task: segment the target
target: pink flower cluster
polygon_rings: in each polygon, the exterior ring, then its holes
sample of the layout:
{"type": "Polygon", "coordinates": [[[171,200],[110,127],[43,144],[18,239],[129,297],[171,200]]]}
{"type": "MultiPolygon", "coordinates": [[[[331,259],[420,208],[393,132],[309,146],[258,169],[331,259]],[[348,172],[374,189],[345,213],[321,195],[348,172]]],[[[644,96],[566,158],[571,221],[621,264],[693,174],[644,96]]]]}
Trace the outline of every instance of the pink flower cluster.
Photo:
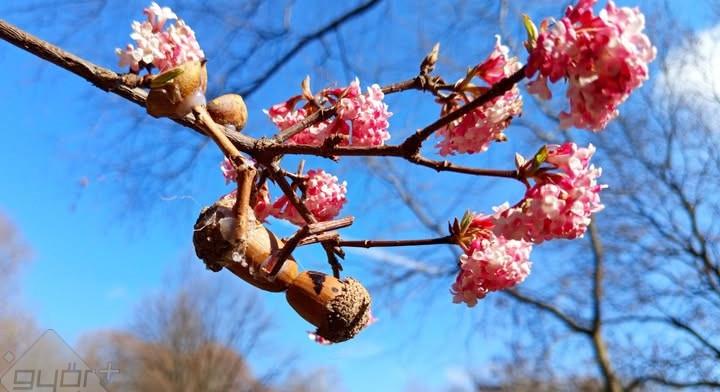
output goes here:
{"type": "MultiPolygon", "coordinates": [[[[362,94],[360,87],[359,80],[355,79],[347,88],[327,89],[320,93],[319,98],[333,105],[338,103],[338,111],[336,117],[309,127],[292,137],[288,142],[298,144],[321,145],[329,136],[338,135],[342,136],[341,145],[374,146],[383,145],[390,137],[388,130],[389,124],[388,119],[392,114],[383,100],[384,94],[378,85],[374,84],[368,88],[366,94],[362,94]]],[[[295,108],[302,98],[297,96],[287,101],[273,106],[266,112],[272,121],[280,130],[284,130],[301,121],[316,109],[313,103],[309,102],[301,108],[295,108]]]]}
{"type": "Polygon", "coordinates": [[[233,182],[237,181],[237,170],[231,161],[226,157],[222,161],[220,168],[223,175],[227,184],[233,182]]]}
{"type": "MultiPolygon", "coordinates": [[[[325,221],[330,220],[337,216],[342,208],[346,200],[347,189],[346,182],[339,183],[338,178],[321,170],[310,170],[307,174],[307,178],[304,185],[306,197],[303,202],[318,221],[325,221]]],[[[301,226],[306,223],[296,208],[292,205],[287,197],[283,194],[273,205],[271,214],[277,218],[285,219],[297,225],[301,226]]]]}
{"type": "Polygon", "coordinates": [[[523,200],[512,208],[506,203],[496,208],[494,216],[496,222],[494,232],[507,238],[537,243],[552,239],[575,239],[583,236],[591,220],[591,215],[605,208],[600,201],[599,193],[605,186],[597,183],[597,179],[601,174],[601,169],[590,164],[590,159],[596,150],[592,144],[585,148],[579,148],[573,143],[548,146],[545,162],[558,171],[552,172],[544,168],[534,174],[535,184],[528,189],[523,200]]]}
{"type": "Polygon", "coordinates": [[[116,48],[116,53],[120,59],[120,66],[129,67],[135,72],[146,66],[154,66],[162,72],[186,62],[204,59],[204,53],[196,39],[194,32],[183,20],[179,20],[174,12],[168,7],[161,7],[153,1],[150,6],[143,10],[148,19],[143,22],[133,21],[131,27],[133,32],[129,35],[135,42],[135,46],[129,43],[125,49],[116,48]],[[165,30],[163,28],[167,20],[178,20],[165,30]]]}
{"type": "MultiPolygon", "coordinates": [[[[487,150],[491,142],[506,140],[503,132],[508,126],[512,118],[522,114],[522,99],[518,89],[515,85],[511,90],[474,110],[468,114],[440,129],[437,133],[442,139],[437,145],[440,154],[444,156],[459,153],[474,153],[483,152],[487,150]]],[[[474,74],[491,86],[518,70],[520,66],[516,58],[507,56],[509,49],[502,44],[498,35],[494,50],[484,62],[475,67],[474,74]]],[[[442,111],[442,116],[455,110],[485,92],[489,88],[482,88],[468,84],[468,89],[463,93],[458,95],[450,102],[444,103],[442,111]]]]}
{"type": "Polygon", "coordinates": [[[610,0],[597,16],[592,9],[597,0],[580,0],[575,7],[569,5],[563,18],[549,26],[547,21],[543,22],[539,36],[528,60],[527,76],[540,75],[527,86],[529,91],[547,100],[552,97],[546,81],[555,82],[562,78],[567,79],[569,85],[567,92],[570,110],[560,114],[561,126],[567,128],[572,126],[597,131],[602,130],[618,113],[617,107],[626,100],[630,93],[648,79],[648,63],[655,58],[656,50],[643,32],[645,23],[644,16],[637,8],[618,7],[610,0]]]}
{"type": "MultiPolygon", "coordinates": [[[[327,221],[336,217],[346,201],[347,184],[344,180],[341,184],[337,177],[320,169],[309,171],[303,184],[305,197],[304,204],[318,221],[327,221]]],[[[255,202],[254,211],[256,218],[261,221],[265,221],[269,215],[281,219],[285,219],[297,225],[301,226],[305,224],[305,220],[284,194],[275,201],[271,203],[268,187],[265,183],[258,191],[255,202]]],[[[237,172],[229,160],[225,158],[221,165],[221,170],[227,183],[236,181],[237,172]]]]}
{"type": "Polygon", "coordinates": [[[453,302],[463,302],[472,307],[489,292],[505,289],[517,285],[525,279],[530,271],[531,264],[528,260],[533,243],[538,244],[546,240],[561,238],[570,239],[581,237],[585,232],[591,220],[591,215],[603,209],[598,193],[605,187],[596,183],[602,171],[589,163],[595,151],[594,147],[579,148],[573,142],[560,145],[549,145],[531,160],[522,164],[519,170],[535,179],[535,184],[528,189],[523,200],[511,208],[507,203],[495,208],[495,213],[489,216],[479,215],[470,218],[463,218],[463,223],[456,222],[454,232],[465,252],[460,258],[460,271],[452,288],[453,302]]]}
{"type": "MultiPolygon", "coordinates": [[[[308,127],[302,131],[292,136],[287,143],[296,144],[321,145],[329,136],[336,135],[342,136],[342,145],[349,145],[350,126],[345,122],[338,118],[333,118],[308,127]]],[[[269,116],[271,120],[281,131],[291,127],[306,118],[311,112],[305,107],[294,109],[300,97],[294,97],[287,101],[274,105],[270,109],[263,111],[269,116]]]]}
{"type": "Polygon", "coordinates": [[[479,215],[474,218],[471,226],[482,226],[477,235],[465,246],[466,251],[460,258],[460,270],[455,282],[452,286],[453,302],[457,303],[464,302],[470,307],[474,306],[478,299],[482,299],[491,291],[503,290],[514,286],[522,282],[530,274],[531,264],[529,259],[533,244],[520,240],[509,240],[501,236],[496,236],[492,231],[493,217],[479,215]]]}

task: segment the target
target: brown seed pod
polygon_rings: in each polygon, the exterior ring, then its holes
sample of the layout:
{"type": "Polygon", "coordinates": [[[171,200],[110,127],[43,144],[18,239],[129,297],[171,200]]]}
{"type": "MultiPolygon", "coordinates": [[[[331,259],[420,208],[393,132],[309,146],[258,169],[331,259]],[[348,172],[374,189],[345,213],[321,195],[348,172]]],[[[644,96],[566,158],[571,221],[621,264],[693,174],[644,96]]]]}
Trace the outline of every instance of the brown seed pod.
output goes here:
{"type": "Polygon", "coordinates": [[[247,108],[242,97],[237,94],[225,94],[210,101],[207,105],[207,111],[215,122],[222,125],[233,125],[237,131],[242,130],[246,124],[248,115],[247,108]]]}
{"type": "Polygon", "coordinates": [[[351,278],[340,280],[321,272],[307,271],[299,274],[289,287],[286,293],[286,298],[289,304],[306,320],[317,327],[317,334],[322,337],[334,343],[345,341],[352,338],[370,322],[370,312],[371,298],[367,290],[357,281],[351,278]]]}
{"type": "Polygon", "coordinates": [[[239,277],[251,284],[261,289],[272,292],[285,291],[298,274],[298,265],[292,258],[286,260],[282,268],[274,279],[270,279],[260,271],[261,264],[268,259],[272,253],[283,246],[283,242],[256,220],[252,210],[248,210],[248,220],[249,226],[246,250],[244,255],[240,255],[236,250],[233,241],[233,230],[235,222],[233,208],[235,197],[224,197],[213,205],[204,209],[201,213],[194,227],[193,242],[197,256],[204,261],[207,267],[214,271],[218,271],[225,267],[239,277]]]}
{"type": "Polygon", "coordinates": [[[207,85],[207,70],[204,62],[196,61],[190,61],[161,73],[153,77],[146,103],[147,112],[156,117],[181,117],[189,113],[194,106],[204,104],[206,100],[204,96],[207,85]]]}

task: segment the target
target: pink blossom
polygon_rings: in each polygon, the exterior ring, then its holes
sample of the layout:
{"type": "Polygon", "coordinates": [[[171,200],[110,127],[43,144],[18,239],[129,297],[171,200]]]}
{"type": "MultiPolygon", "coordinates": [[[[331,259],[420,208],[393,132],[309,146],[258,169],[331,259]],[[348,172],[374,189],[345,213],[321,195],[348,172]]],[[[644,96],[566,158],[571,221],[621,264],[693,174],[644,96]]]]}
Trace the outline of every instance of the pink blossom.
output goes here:
{"type": "Polygon", "coordinates": [[[221,171],[224,177],[227,184],[233,182],[237,181],[237,170],[230,160],[226,156],[223,160],[220,166],[221,171]]]}
{"type": "Polygon", "coordinates": [[[478,299],[484,298],[489,292],[501,290],[515,286],[523,281],[530,274],[531,264],[529,258],[532,248],[532,244],[521,240],[507,240],[502,235],[497,236],[491,231],[486,229],[493,227],[492,217],[484,216],[477,216],[471,225],[483,225],[477,234],[465,247],[465,252],[460,258],[460,271],[451,289],[454,303],[464,302],[470,307],[474,306],[478,299]]]}
{"type": "MultiPolygon", "coordinates": [[[[336,119],[330,119],[305,128],[287,141],[292,144],[297,144],[320,145],[331,135],[340,135],[345,136],[340,143],[342,145],[347,145],[349,141],[350,128],[344,121],[340,121],[336,119]]],[[[272,121],[280,130],[284,130],[296,124],[304,119],[309,114],[305,108],[293,109],[298,99],[292,99],[286,102],[274,105],[269,109],[264,111],[272,121]]]]}
{"type": "Polygon", "coordinates": [[[143,13],[147,16],[148,22],[152,25],[154,33],[163,29],[164,23],[168,20],[174,20],[178,19],[176,14],[168,7],[160,7],[156,2],[152,2],[148,8],[145,8],[143,13]]]}
{"type": "MultiPolygon", "coordinates": [[[[330,220],[337,216],[346,201],[347,185],[344,181],[341,184],[336,177],[322,170],[310,170],[307,174],[307,178],[304,184],[305,190],[305,196],[304,203],[308,209],[318,221],[325,221],[330,220]]],[[[278,218],[285,219],[297,225],[301,226],[306,223],[296,208],[292,205],[287,197],[283,194],[278,200],[273,203],[271,214],[278,218]]]]}
{"type": "Polygon", "coordinates": [[[119,65],[122,67],[129,67],[135,72],[139,71],[139,63],[145,59],[152,61],[152,56],[145,57],[145,51],[141,48],[135,48],[132,44],[128,44],[125,49],[116,48],[116,53],[119,57],[119,65]]]}
{"type": "Polygon", "coordinates": [[[557,172],[542,170],[535,175],[535,184],[528,189],[523,200],[512,208],[506,203],[495,209],[495,233],[510,239],[523,240],[536,243],[558,238],[573,239],[582,237],[591,221],[591,214],[601,211],[604,207],[601,203],[599,193],[605,186],[597,183],[597,179],[601,174],[601,169],[589,164],[595,149],[591,144],[586,148],[578,148],[573,142],[559,145],[548,146],[548,153],[545,162],[550,164],[557,172]]]}
{"type": "Polygon", "coordinates": [[[169,7],[160,7],[155,1],[143,11],[149,20],[142,22],[135,21],[131,24],[132,32],[129,36],[135,41],[135,45],[130,44],[124,49],[116,49],[116,53],[120,58],[120,66],[129,66],[135,73],[144,66],[154,65],[161,72],[187,62],[204,59],[204,53],[196,39],[194,31],[182,20],[178,20],[164,31],[163,28],[166,21],[178,18],[169,7]]]}
{"type": "Polygon", "coordinates": [[[367,94],[361,94],[359,86],[359,80],[356,78],[347,89],[345,95],[340,101],[340,106],[338,110],[338,116],[344,120],[351,122],[351,144],[361,146],[380,146],[391,137],[387,130],[389,126],[388,118],[393,114],[388,111],[388,106],[383,102],[384,94],[378,84],[371,85],[367,90],[367,94]]]}
{"type": "MultiPolygon", "coordinates": [[[[522,114],[522,99],[518,89],[515,85],[511,90],[481,106],[457,120],[438,130],[437,135],[443,139],[437,144],[440,154],[444,156],[459,153],[476,153],[486,151],[492,141],[504,141],[506,138],[503,132],[509,125],[512,118],[522,114]]],[[[485,61],[475,68],[475,75],[491,85],[509,76],[521,67],[515,57],[508,57],[508,48],[502,44],[498,35],[494,50],[485,61]]],[[[468,85],[467,91],[462,94],[458,94],[452,101],[444,104],[441,114],[445,115],[456,110],[471,100],[483,94],[489,89],[468,85]]]]}
{"type": "MultiPolygon", "coordinates": [[[[383,101],[384,95],[379,86],[374,84],[367,89],[367,94],[362,94],[358,79],[355,79],[349,86],[344,88],[326,89],[320,92],[317,99],[332,105],[338,104],[338,111],[336,117],[308,127],[295,135],[287,142],[295,144],[321,145],[329,136],[341,136],[340,145],[375,146],[383,145],[390,138],[388,118],[393,114],[388,111],[388,107],[383,101]]],[[[316,110],[313,102],[307,102],[303,107],[295,108],[304,98],[296,95],[285,102],[277,104],[265,111],[275,125],[282,131],[298,123],[316,110]]]]}
{"type": "Polygon", "coordinates": [[[607,123],[618,115],[618,105],[624,102],[632,91],[643,84],[648,77],[648,64],[656,57],[656,50],[643,32],[645,23],[644,16],[637,8],[616,7],[612,0],[596,16],[591,9],[596,0],[580,0],[575,7],[569,5],[563,18],[547,27],[548,22],[544,21],[534,49],[530,53],[526,75],[530,78],[538,72],[540,76],[529,84],[529,91],[547,100],[551,96],[546,81],[555,82],[564,77],[568,83],[567,93],[570,109],[560,114],[562,128],[576,127],[599,131],[606,127],[607,123]]]}
{"type": "Polygon", "coordinates": [[[254,209],[254,212],[257,219],[262,222],[266,221],[268,216],[277,214],[271,202],[270,197],[269,190],[266,182],[260,189],[259,187],[256,197],[254,209]]]}

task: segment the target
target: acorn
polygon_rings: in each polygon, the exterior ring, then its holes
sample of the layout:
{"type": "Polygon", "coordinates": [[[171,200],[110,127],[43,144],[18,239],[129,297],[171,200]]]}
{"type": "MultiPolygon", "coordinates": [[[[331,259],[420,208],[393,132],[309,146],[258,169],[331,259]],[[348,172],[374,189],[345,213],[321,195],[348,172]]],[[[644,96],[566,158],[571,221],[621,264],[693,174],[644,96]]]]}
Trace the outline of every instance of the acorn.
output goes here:
{"type": "Polygon", "coordinates": [[[351,278],[340,280],[324,273],[313,271],[306,271],[299,274],[288,288],[286,298],[289,304],[306,320],[317,327],[316,334],[334,343],[349,340],[359,333],[370,321],[370,312],[371,298],[367,290],[357,281],[351,278]]]}
{"type": "Polygon", "coordinates": [[[242,130],[246,124],[248,115],[247,108],[242,97],[237,94],[225,94],[210,101],[207,105],[207,111],[215,122],[222,125],[233,126],[237,132],[242,130]]]}
{"type": "Polygon", "coordinates": [[[205,105],[205,93],[207,86],[207,73],[205,61],[189,61],[154,76],[151,82],[151,87],[146,100],[146,109],[149,114],[156,117],[182,117],[189,113],[195,105],[205,105]]]}
{"type": "Polygon", "coordinates": [[[261,271],[262,264],[271,257],[274,252],[283,247],[284,243],[256,219],[252,209],[248,209],[248,232],[245,253],[241,254],[236,250],[233,233],[235,222],[233,208],[236,197],[229,195],[222,198],[210,207],[203,209],[194,227],[193,242],[197,256],[206,264],[207,268],[217,272],[224,267],[247,282],[261,289],[272,292],[281,292],[286,290],[298,274],[298,267],[296,261],[291,257],[286,260],[278,274],[272,279],[261,271]]]}

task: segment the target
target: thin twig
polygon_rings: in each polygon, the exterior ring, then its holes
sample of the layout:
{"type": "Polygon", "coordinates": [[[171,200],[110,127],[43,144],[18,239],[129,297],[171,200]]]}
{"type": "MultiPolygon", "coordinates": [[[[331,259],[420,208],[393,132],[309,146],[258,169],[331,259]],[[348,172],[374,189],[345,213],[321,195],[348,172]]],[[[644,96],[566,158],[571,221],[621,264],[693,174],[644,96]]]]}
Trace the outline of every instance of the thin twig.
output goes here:
{"type": "MultiPolygon", "coordinates": [[[[279,186],[290,202],[297,210],[298,212],[308,224],[317,223],[317,221],[307,207],[298,197],[293,190],[292,186],[282,174],[276,163],[269,163],[266,166],[270,178],[279,186]]],[[[342,249],[335,246],[327,241],[323,241],[322,245],[328,258],[328,262],[333,270],[333,275],[338,279],[342,267],[337,259],[336,255],[344,256],[342,249]]]]}
{"type": "Polygon", "coordinates": [[[354,219],[352,216],[341,218],[341,219],[305,225],[294,233],[294,234],[284,245],[278,252],[276,256],[271,259],[271,265],[267,265],[262,268],[270,268],[266,271],[270,277],[276,276],[282,268],[282,266],[302,240],[311,235],[317,236],[326,232],[349,226],[353,223],[354,219]]]}
{"type": "Polygon", "coordinates": [[[446,236],[441,237],[422,239],[398,240],[340,240],[337,242],[339,246],[348,247],[360,247],[364,248],[377,247],[392,247],[415,246],[437,245],[442,244],[454,244],[453,236],[446,236]]]}
{"type": "Polygon", "coordinates": [[[236,223],[234,230],[234,237],[238,251],[244,254],[246,249],[248,233],[248,213],[250,209],[250,203],[256,171],[254,167],[248,165],[237,169],[237,193],[234,208],[236,223]]]}
{"type": "Polygon", "coordinates": [[[409,137],[401,144],[403,150],[418,152],[423,142],[435,132],[453,121],[457,120],[479,107],[502,95],[508,91],[525,77],[526,66],[524,66],[510,76],[494,84],[491,88],[481,95],[458,109],[445,115],[409,137]]]}

